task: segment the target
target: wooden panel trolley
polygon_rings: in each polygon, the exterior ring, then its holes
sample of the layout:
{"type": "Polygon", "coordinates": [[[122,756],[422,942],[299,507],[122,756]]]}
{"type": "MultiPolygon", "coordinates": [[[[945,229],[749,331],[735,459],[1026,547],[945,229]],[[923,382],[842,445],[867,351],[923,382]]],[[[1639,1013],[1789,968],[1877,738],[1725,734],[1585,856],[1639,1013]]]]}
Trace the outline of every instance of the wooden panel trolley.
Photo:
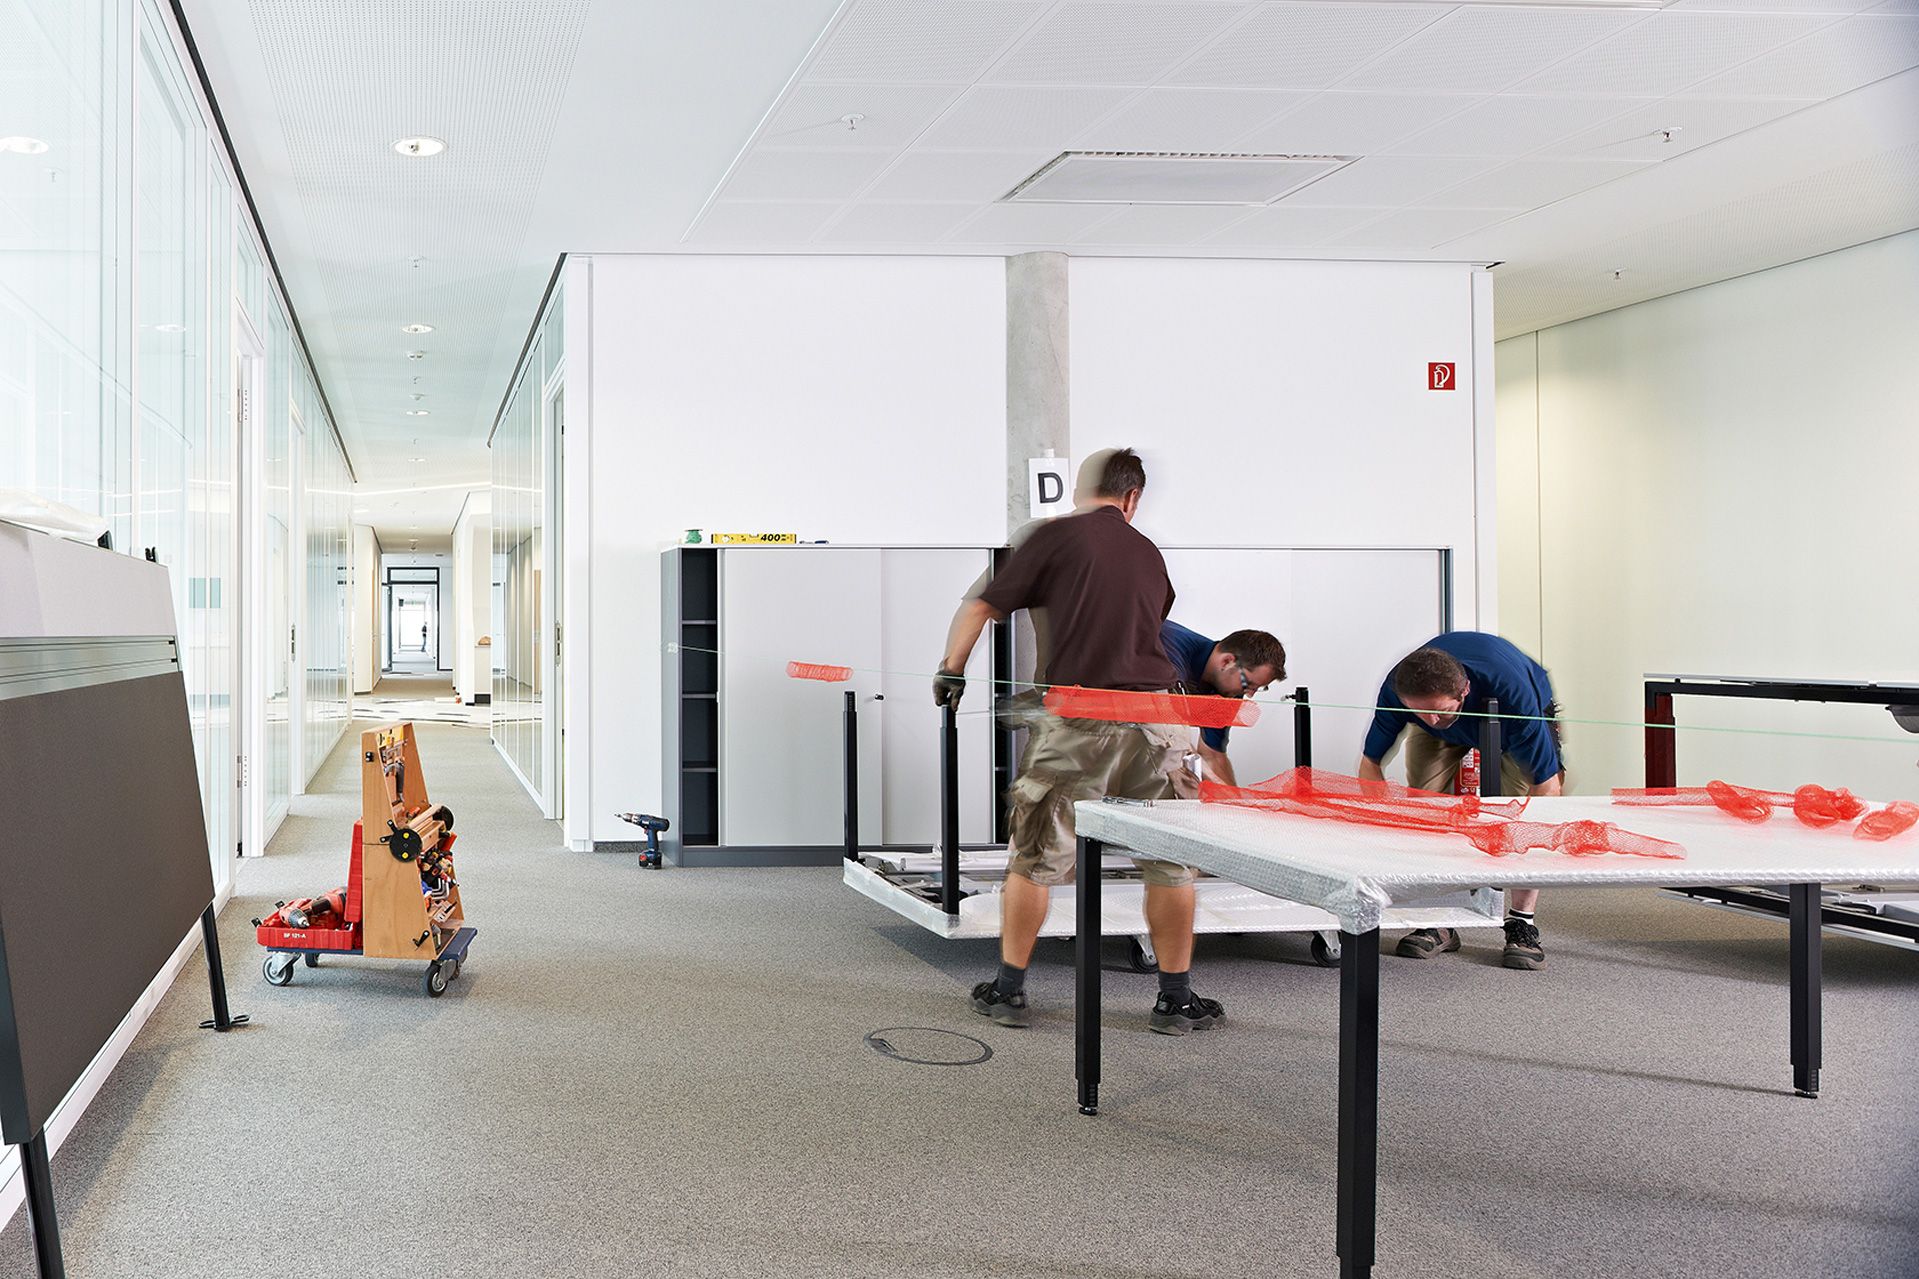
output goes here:
{"type": "Polygon", "coordinates": [[[362,732],[362,816],[352,828],[348,884],[328,895],[277,904],[274,914],[256,922],[258,941],[269,950],[262,969],[271,985],[290,985],[297,957],[313,968],[325,954],[426,961],[425,990],[437,998],[458,975],[477,930],[466,925],[451,853],[455,839],[451,809],[428,800],[412,723],[399,723],[362,732]]]}

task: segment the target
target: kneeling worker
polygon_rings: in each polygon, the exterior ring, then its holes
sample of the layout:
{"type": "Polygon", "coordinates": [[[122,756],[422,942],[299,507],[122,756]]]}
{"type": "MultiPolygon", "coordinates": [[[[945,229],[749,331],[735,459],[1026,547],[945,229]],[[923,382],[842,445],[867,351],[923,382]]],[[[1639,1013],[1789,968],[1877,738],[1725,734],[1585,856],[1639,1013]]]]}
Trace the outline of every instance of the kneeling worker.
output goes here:
{"type": "MultiPolygon", "coordinates": [[[[1179,678],[1180,692],[1196,695],[1215,694],[1235,699],[1255,696],[1285,676],[1285,651],[1279,639],[1264,631],[1245,629],[1235,631],[1216,642],[1170,619],[1160,627],[1160,641],[1179,678]]],[[[1207,778],[1232,786],[1238,785],[1226,752],[1229,729],[1201,728],[1198,752],[1207,778]]],[[[1181,769],[1182,787],[1192,778],[1181,769]]]]}
{"type": "MultiPolygon", "coordinates": [[[[1144,465],[1129,448],[1106,457],[1094,490],[1080,511],[1042,525],[1018,548],[979,597],[964,602],[956,614],[934,692],[939,705],[956,704],[965,687],[962,672],[985,624],[1021,609],[1045,608],[1051,637],[1046,672],[1053,684],[1115,690],[1166,691],[1176,676],[1159,644],[1159,629],[1175,596],[1159,549],[1131,525],[1145,485],[1144,465]]],[[[996,977],[973,988],[972,1007],[1004,1026],[1029,1025],[1025,978],[1033,949],[1048,912],[1050,886],[1071,882],[1076,870],[1075,802],[1112,796],[1148,800],[1174,797],[1173,776],[1186,752],[1186,731],[1169,726],[1072,719],[1045,713],[1032,726],[1011,791],[1009,861],[1002,893],[1001,963],[996,977]]],[[[1153,1032],[1178,1035],[1216,1023],[1224,1016],[1220,1003],[1195,996],[1190,985],[1196,872],[1175,863],[1136,859],[1145,880],[1145,916],[1159,958],[1161,991],[1148,1022],[1153,1032]]]]}
{"type": "MultiPolygon", "coordinates": [[[[1553,692],[1547,670],[1500,636],[1471,631],[1443,633],[1401,661],[1379,692],[1378,708],[1363,748],[1358,775],[1365,780],[1384,780],[1382,765],[1407,727],[1416,728],[1406,747],[1408,785],[1422,791],[1452,792],[1463,756],[1478,745],[1487,699],[1497,699],[1501,718],[1501,788],[1506,794],[1559,795],[1564,773],[1553,692]]],[[[1544,958],[1535,919],[1538,890],[1509,891],[1503,964],[1510,969],[1542,969],[1544,958]]],[[[1461,948],[1457,929],[1419,929],[1402,938],[1395,952],[1402,957],[1425,958],[1461,948]]]]}

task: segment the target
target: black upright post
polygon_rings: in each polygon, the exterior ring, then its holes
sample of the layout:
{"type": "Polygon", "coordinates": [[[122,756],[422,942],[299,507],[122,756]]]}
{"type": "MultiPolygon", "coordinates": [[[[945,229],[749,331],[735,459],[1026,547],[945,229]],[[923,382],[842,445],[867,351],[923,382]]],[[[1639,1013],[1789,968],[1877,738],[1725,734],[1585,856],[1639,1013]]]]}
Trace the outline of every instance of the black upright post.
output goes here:
{"type": "Polygon", "coordinates": [[[1486,797],[1503,796],[1502,765],[1502,724],[1499,718],[1500,704],[1496,698],[1488,698],[1485,707],[1486,718],[1481,721],[1480,746],[1480,794],[1486,797]]]}
{"type": "Polygon", "coordinates": [[[1097,1115],[1100,1068],[1100,952],[1102,939],[1100,905],[1102,841],[1080,835],[1076,845],[1075,1018],[1076,1070],[1079,1113],[1097,1115]]]}
{"type": "Polygon", "coordinates": [[[1676,762],[1675,717],[1672,694],[1665,692],[1653,692],[1649,683],[1645,703],[1645,749],[1646,787],[1651,788],[1676,788],[1676,762]]]}
{"type": "Polygon", "coordinates": [[[1818,1096],[1821,1059],[1821,970],[1822,936],[1820,885],[1815,882],[1789,885],[1790,1017],[1790,1053],[1796,1094],[1807,1097],[1818,1096]]]}
{"type": "Polygon", "coordinates": [[[25,1193],[39,1279],[64,1279],[65,1272],[52,1187],[45,1133],[43,1128],[25,1144],[18,1147],[25,1184],[25,1193]]]}
{"type": "Polygon", "coordinates": [[[1312,768],[1312,735],[1310,697],[1309,689],[1303,686],[1295,689],[1294,700],[1295,766],[1301,768],[1312,768]]]}
{"type": "Polygon", "coordinates": [[[223,1032],[249,1021],[248,1014],[232,1015],[229,1009],[219,942],[217,918],[213,904],[209,903],[202,915],[201,920],[214,1016],[200,1023],[200,1027],[223,1032]]]}
{"type": "Polygon", "coordinates": [[[960,912],[959,869],[959,753],[956,708],[950,701],[942,709],[940,748],[940,770],[941,903],[945,913],[955,918],[960,912]]]}
{"type": "Polygon", "coordinates": [[[1379,1034],[1379,938],[1377,928],[1358,934],[1341,931],[1341,1010],[1339,1036],[1338,1097],[1337,1251],[1342,1279],[1363,1279],[1371,1274],[1375,1256],[1377,1177],[1377,1117],[1379,1034]]]}
{"type": "Polygon", "coordinates": [[[843,793],[844,813],[844,859],[848,861],[859,860],[859,819],[857,717],[856,694],[849,690],[844,693],[843,793]]]}

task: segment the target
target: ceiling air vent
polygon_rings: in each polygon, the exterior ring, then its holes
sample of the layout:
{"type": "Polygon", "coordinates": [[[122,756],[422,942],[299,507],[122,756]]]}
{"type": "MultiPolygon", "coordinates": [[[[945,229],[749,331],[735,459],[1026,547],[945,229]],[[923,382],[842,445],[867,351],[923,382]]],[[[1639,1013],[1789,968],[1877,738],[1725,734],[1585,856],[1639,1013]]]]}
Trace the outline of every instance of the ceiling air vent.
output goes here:
{"type": "Polygon", "coordinates": [[[1065,152],[1036,172],[1005,196],[1004,201],[1062,203],[1198,205],[1267,205],[1352,162],[1351,156],[1147,152],[1065,152]]]}

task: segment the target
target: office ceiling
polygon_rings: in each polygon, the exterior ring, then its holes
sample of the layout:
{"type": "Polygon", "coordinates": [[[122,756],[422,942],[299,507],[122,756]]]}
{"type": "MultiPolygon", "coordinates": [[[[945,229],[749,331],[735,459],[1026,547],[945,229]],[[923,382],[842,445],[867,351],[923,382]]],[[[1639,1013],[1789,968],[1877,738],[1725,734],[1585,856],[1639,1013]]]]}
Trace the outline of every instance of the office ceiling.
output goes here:
{"type": "Polygon", "coordinates": [[[360,516],[389,540],[448,529],[467,489],[488,482],[486,438],[555,257],[562,251],[1076,253],[1496,261],[1498,332],[1515,333],[1919,227],[1919,0],[1679,0],[1667,7],[1260,0],[1094,3],[1087,0],[520,0],[391,0],[383,5],[327,6],[300,0],[186,0],[186,11],[362,480],[360,516]],[[1067,150],[1337,155],[1353,161],[1269,205],[1006,203],[1012,189],[1067,150]],[[417,133],[446,139],[446,153],[421,160],[395,154],[393,140],[417,133]]]}

